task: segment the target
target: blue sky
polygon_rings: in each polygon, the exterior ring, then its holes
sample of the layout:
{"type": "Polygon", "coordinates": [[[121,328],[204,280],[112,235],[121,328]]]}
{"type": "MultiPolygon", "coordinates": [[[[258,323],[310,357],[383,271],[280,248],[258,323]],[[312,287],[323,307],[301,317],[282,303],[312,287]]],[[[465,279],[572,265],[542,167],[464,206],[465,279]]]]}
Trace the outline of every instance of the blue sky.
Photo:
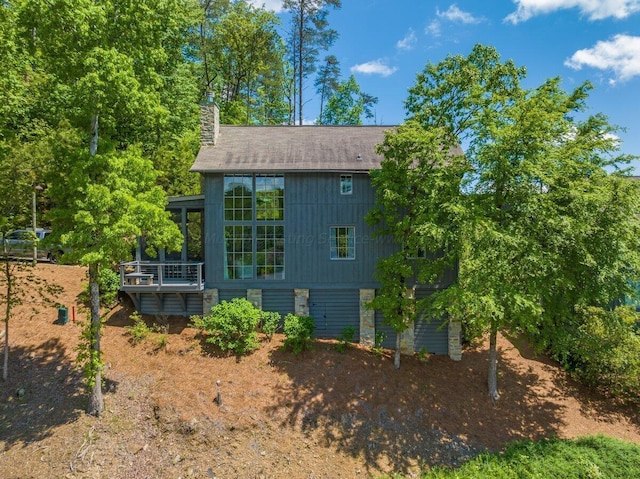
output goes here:
{"type": "MultiPolygon", "coordinates": [[[[518,65],[527,67],[526,87],[534,87],[551,77],[560,76],[567,91],[588,80],[595,84],[588,101],[589,114],[601,112],[608,116],[611,123],[626,128],[626,132],[620,134],[623,152],[640,156],[640,0],[460,0],[455,2],[423,0],[342,0],[342,9],[330,11],[328,18],[331,27],[339,32],[339,38],[329,52],[337,57],[344,78],[353,73],[363,90],[379,99],[375,109],[377,124],[399,124],[406,118],[403,103],[418,74],[428,62],[437,63],[449,54],[467,55],[476,43],[495,46],[503,60],[512,59],[518,65]]],[[[318,113],[318,103],[311,100],[305,107],[305,116],[311,123],[318,113]]],[[[255,4],[262,4],[282,15],[280,0],[251,0],[255,4]]],[[[315,97],[312,78],[306,88],[307,98],[315,97]]],[[[635,162],[636,170],[640,175],[640,163],[635,162]]],[[[287,19],[283,16],[284,27],[288,27],[287,19]]]]}

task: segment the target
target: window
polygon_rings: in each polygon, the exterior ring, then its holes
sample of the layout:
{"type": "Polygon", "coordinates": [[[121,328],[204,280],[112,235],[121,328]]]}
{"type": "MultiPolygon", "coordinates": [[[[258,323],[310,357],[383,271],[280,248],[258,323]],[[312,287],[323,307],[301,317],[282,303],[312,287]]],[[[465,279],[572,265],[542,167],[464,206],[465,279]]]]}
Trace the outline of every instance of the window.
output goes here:
{"type": "Polygon", "coordinates": [[[249,221],[253,219],[253,212],[252,197],[253,187],[252,176],[248,175],[229,175],[224,177],[224,217],[225,221],[249,221]]]}
{"type": "Polygon", "coordinates": [[[225,226],[226,267],[225,279],[249,279],[253,277],[252,230],[252,226],[225,226]]]}
{"type": "Polygon", "coordinates": [[[330,227],[330,258],[333,260],[355,260],[355,227],[351,226],[341,226],[339,227],[330,227]]]}
{"type": "Polygon", "coordinates": [[[343,195],[351,195],[353,191],[353,180],[352,175],[340,175],[340,194],[343,195]]]}
{"type": "Polygon", "coordinates": [[[224,175],[224,239],[225,256],[224,279],[284,279],[284,175],[224,175]]]}
{"type": "Polygon", "coordinates": [[[282,221],[284,218],[284,177],[276,175],[263,175],[255,177],[256,189],[256,220],[277,220],[282,221]]]}
{"type": "Polygon", "coordinates": [[[267,225],[269,226],[257,226],[256,243],[256,257],[257,277],[260,279],[284,279],[284,226],[267,225]]]}

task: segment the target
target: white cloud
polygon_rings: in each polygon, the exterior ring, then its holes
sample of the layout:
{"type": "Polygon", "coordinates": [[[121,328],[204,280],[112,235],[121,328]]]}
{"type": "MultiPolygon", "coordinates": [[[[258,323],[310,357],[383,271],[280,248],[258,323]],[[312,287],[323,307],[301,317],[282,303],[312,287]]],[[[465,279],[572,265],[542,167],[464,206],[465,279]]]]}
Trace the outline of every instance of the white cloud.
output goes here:
{"type": "Polygon", "coordinates": [[[425,33],[429,34],[435,37],[437,37],[441,36],[441,25],[439,21],[437,20],[433,20],[425,29],[425,33]]]}
{"type": "Polygon", "coordinates": [[[435,10],[438,17],[448,20],[452,22],[467,24],[473,24],[480,23],[482,19],[474,17],[472,14],[463,11],[458,8],[456,4],[452,4],[446,11],[440,13],[439,9],[435,10]]]}
{"type": "Polygon", "coordinates": [[[353,73],[360,73],[370,75],[380,75],[384,77],[388,77],[397,71],[397,68],[386,65],[384,61],[380,59],[372,61],[352,66],[350,70],[353,73]]]}
{"type": "Polygon", "coordinates": [[[405,37],[396,43],[396,47],[401,50],[412,50],[417,42],[417,38],[415,33],[413,29],[409,29],[409,31],[405,37]]]}
{"type": "Polygon", "coordinates": [[[441,11],[436,8],[436,14],[437,18],[433,19],[425,28],[425,33],[435,37],[441,37],[442,23],[447,22],[467,24],[477,24],[483,22],[483,18],[474,16],[470,13],[461,10],[456,4],[451,4],[447,10],[441,11]]]}
{"type": "Polygon", "coordinates": [[[640,10],[640,0],[513,0],[517,5],[517,10],[506,17],[505,21],[515,24],[525,21],[535,16],[550,13],[558,10],[574,8],[578,8],[582,14],[587,16],[591,20],[599,20],[611,17],[620,19],[625,18],[640,10]]]}
{"type": "Polygon", "coordinates": [[[248,0],[248,3],[256,7],[263,7],[268,10],[275,11],[273,12],[277,13],[283,10],[282,4],[282,0],[248,0]]]}
{"type": "Polygon", "coordinates": [[[636,76],[640,76],[640,37],[620,34],[615,36],[610,41],[600,41],[592,48],[584,49],[576,51],[571,57],[565,61],[565,65],[571,68],[578,70],[584,67],[589,67],[604,70],[612,70],[615,74],[616,78],[612,79],[611,83],[618,81],[626,81],[636,76]]]}

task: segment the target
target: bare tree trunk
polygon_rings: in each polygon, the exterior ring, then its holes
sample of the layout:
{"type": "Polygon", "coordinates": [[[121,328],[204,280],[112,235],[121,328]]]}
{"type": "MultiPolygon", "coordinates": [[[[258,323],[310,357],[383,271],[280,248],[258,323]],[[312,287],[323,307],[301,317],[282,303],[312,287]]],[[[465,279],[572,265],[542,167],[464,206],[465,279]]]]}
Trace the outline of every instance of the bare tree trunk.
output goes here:
{"type": "Polygon", "coordinates": [[[91,309],[91,333],[90,346],[92,350],[91,358],[92,364],[95,369],[94,374],[94,382],[89,400],[87,411],[90,415],[100,416],[104,410],[104,403],[102,393],[102,385],[101,368],[99,360],[101,354],[100,345],[100,336],[101,326],[98,275],[99,266],[96,262],[89,265],[89,281],[91,309]],[[96,357],[98,361],[94,361],[96,357]]]}
{"type": "MultiPolygon", "coordinates": [[[[9,320],[11,312],[11,304],[13,300],[12,295],[12,291],[13,287],[11,274],[10,263],[5,254],[4,262],[5,260],[5,277],[7,285],[6,294],[5,328],[4,343],[4,350],[3,373],[3,381],[8,380],[8,370],[9,348],[9,320]]],[[[6,244],[3,246],[6,252],[6,244]]]]}
{"type": "MultiPolygon", "coordinates": [[[[89,400],[87,411],[90,415],[100,416],[104,410],[104,403],[102,394],[102,390],[100,337],[101,323],[100,311],[99,282],[98,276],[99,270],[99,266],[96,262],[89,265],[89,280],[91,311],[90,326],[91,333],[90,338],[90,359],[94,373],[94,382],[89,400]]],[[[97,113],[91,116],[91,123],[90,155],[96,155],[98,147],[99,116],[97,113]]]]}
{"type": "Polygon", "coordinates": [[[396,348],[394,358],[394,367],[397,369],[401,368],[400,367],[400,360],[401,352],[400,354],[401,342],[401,333],[396,332],[396,348]]]}
{"type": "Polygon", "coordinates": [[[303,59],[304,21],[304,5],[301,4],[300,9],[299,37],[298,48],[299,60],[298,83],[299,81],[298,90],[298,118],[299,116],[298,124],[300,127],[303,123],[303,75],[304,69],[303,59]]]}
{"type": "Polygon", "coordinates": [[[497,325],[493,322],[492,322],[490,334],[489,357],[488,380],[488,393],[491,399],[495,400],[499,399],[499,395],[497,387],[497,353],[496,349],[497,337],[497,325]]]}

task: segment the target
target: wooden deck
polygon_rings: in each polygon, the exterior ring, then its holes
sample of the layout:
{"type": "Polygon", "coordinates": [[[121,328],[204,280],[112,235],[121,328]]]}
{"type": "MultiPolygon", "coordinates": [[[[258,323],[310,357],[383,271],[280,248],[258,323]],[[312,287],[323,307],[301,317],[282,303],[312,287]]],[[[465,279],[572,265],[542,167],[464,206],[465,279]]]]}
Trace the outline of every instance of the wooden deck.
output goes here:
{"type": "Polygon", "coordinates": [[[175,262],[155,262],[134,261],[120,264],[120,289],[125,292],[200,292],[204,290],[203,263],[191,262],[187,263],[175,262]]]}

